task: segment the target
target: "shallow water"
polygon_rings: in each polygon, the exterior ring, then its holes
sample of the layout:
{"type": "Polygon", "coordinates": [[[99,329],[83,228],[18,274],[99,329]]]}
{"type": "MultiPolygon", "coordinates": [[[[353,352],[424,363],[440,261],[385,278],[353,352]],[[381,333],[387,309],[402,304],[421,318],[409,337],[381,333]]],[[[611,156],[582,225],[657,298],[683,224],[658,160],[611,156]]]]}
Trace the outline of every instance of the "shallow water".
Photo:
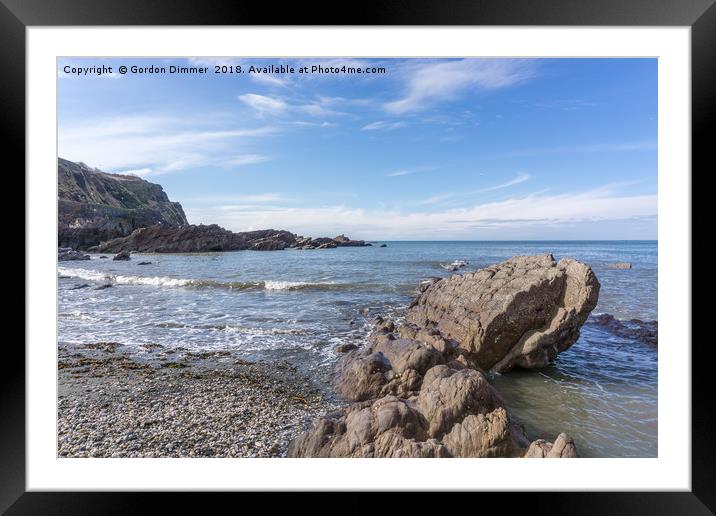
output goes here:
{"type": "MultiPolygon", "coordinates": [[[[460,258],[470,263],[462,271],[470,271],[518,255],[552,252],[556,258],[573,257],[592,266],[602,286],[596,313],[610,313],[619,318],[657,319],[657,242],[601,242],[388,242],[388,247],[344,248],[302,251],[213,253],[185,255],[134,255],[129,262],[117,262],[94,255],[92,260],[59,263],[59,340],[71,342],[115,341],[130,345],[149,343],[192,349],[235,349],[250,359],[287,359],[325,383],[337,357],[333,349],[339,343],[364,338],[373,315],[391,313],[400,316],[412,297],[415,286],[424,278],[451,274],[439,266],[460,258]],[[609,270],[608,263],[631,261],[632,270],[609,270]],[[95,291],[95,287],[106,283],[109,275],[114,287],[95,291]],[[152,261],[151,265],[137,265],[141,261],[152,261]]],[[[549,367],[539,371],[516,371],[494,378],[513,415],[525,424],[531,437],[553,438],[563,430],[574,436],[581,456],[644,457],[657,456],[657,352],[642,344],[621,339],[587,323],[578,342],[549,367]]]]}

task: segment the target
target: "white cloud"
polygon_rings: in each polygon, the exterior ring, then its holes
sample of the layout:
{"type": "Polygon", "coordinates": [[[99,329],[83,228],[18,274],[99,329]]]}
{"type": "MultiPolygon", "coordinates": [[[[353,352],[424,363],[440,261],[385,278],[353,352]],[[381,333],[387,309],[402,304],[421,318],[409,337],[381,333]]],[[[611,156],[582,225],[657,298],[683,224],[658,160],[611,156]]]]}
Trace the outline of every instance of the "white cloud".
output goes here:
{"type": "Polygon", "coordinates": [[[417,202],[418,205],[425,205],[438,204],[452,200],[461,199],[479,194],[507,188],[527,181],[532,177],[526,173],[520,173],[512,179],[498,184],[479,189],[464,191],[452,192],[434,195],[432,196],[417,202]]]}
{"type": "Polygon", "coordinates": [[[404,170],[399,170],[387,173],[386,175],[389,177],[397,177],[401,176],[410,175],[412,172],[408,170],[402,169],[404,170]]]}
{"type": "Polygon", "coordinates": [[[217,222],[235,231],[275,227],[315,236],[344,232],[355,238],[378,239],[465,239],[484,237],[509,238],[517,232],[521,235],[552,234],[556,227],[581,227],[596,231],[607,221],[629,221],[655,218],[657,213],[657,195],[620,195],[612,185],[592,190],[554,195],[536,194],[512,198],[504,201],[479,204],[467,208],[451,209],[434,212],[351,208],[344,205],[317,207],[235,207],[227,206],[220,209],[190,209],[192,220],[217,222]]]}
{"type": "Polygon", "coordinates": [[[469,89],[494,89],[513,85],[534,76],[534,67],[530,61],[503,59],[464,59],[462,60],[423,64],[408,73],[405,97],[385,104],[385,108],[389,113],[399,114],[419,111],[436,102],[454,99],[469,89]]]}
{"type": "MultiPolygon", "coordinates": [[[[59,155],[67,159],[84,162],[106,171],[139,170],[146,175],[156,175],[207,165],[220,165],[225,161],[241,157],[236,152],[256,139],[273,134],[278,130],[273,127],[215,129],[216,118],[182,117],[171,117],[143,114],[120,117],[94,119],[87,121],[61,122],[59,130],[59,155]]],[[[258,155],[246,153],[255,161],[258,155]]]]}
{"type": "Polygon", "coordinates": [[[282,98],[265,96],[253,93],[249,93],[238,96],[240,100],[253,109],[260,115],[287,116],[291,114],[305,114],[315,117],[328,117],[345,114],[327,107],[330,105],[330,99],[322,100],[288,102],[282,98]]]}
{"type": "Polygon", "coordinates": [[[144,177],[152,174],[152,169],[150,168],[143,168],[141,169],[125,170],[120,172],[121,174],[138,176],[139,177],[144,177]]]}
{"type": "Polygon", "coordinates": [[[377,130],[388,131],[393,130],[399,128],[405,127],[407,123],[400,121],[391,123],[383,121],[378,121],[365,125],[359,130],[364,131],[372,131],[377,130]]]}
{"type": "Polygon", "coordinates": [[[483,192],[496,190],[510,187],[527,181],[531,178],[530,174],[524,173],[519,173],[516,177],[512,179],[502,183],[485,188],[478,191],[483,191],[483,192]]]}
{"type": "Polygon", "coordinates": [[[225,166],[243,166],[265,162],[270,160],[271,158],[267,156],[255,154],[248,154],[244,155],[236,156],[221,163],[225,166]]]}
{"type": "Polygon", "coordinates": [[[241,95],[238,98],[243,102],[252,108],[262,113],[284,113],[289,106],[284,101],[279,99],[257,94],[250,93],[241,95]]]}
{"type": "Polygon", "coordinates": [[[610,152],[624,152],[646,150],[657,150],[657,142],[645,141],[643,142],[629,142],[607,143],[577,145],[561,146],[542,148],[520,149],[493,154],[485,157],[497,158],[512,157],[524,157],[544,155],[579,153],[610,152]]]}

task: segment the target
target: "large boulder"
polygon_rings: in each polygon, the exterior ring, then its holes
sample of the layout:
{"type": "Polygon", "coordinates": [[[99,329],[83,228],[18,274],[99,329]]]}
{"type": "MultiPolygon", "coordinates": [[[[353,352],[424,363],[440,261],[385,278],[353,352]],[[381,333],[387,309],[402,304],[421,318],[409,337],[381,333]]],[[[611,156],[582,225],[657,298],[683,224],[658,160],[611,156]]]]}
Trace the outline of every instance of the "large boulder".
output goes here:
{"type": "Polygon", "coordinates": [[[580,328],[597,304],[600,285],[590,267],[572,259],[563,259],[558,262],[550,254],[541,256],[521,256],[465,275],[456,275],[424,285],[424,289],[412,303],[406,319],[419,327],[438,330],[442,336],[457,343],[477,367],[494,372],[504,372],[516,366],[527,368],[542,367],[552,362],[559,353],[569,348],[579,337],[580,328]]]}
{"type": "Polygon", "coordinates": [[[405,320],[397,322],[376,316],[373,330],[362,348],[348,350],[341,359],[335,388],[342,397],[354,402],[342,411],[315,421],[312,427],[291,443],[287,454],[292,457],[576,457],[576,448],[570,436],[561,433],[553,443],[540,439],[530,443],[523,427],[511,418],[503,400],[490,383],[486,370],[503,371],[515,366],[533,367],[546,364],[578,338],[580,327],[596,303],[599,285],[590,268],[573,260],[556,261],[549,255],[540,257],[519,257],[475,273],[423,282],[405,320]]]}

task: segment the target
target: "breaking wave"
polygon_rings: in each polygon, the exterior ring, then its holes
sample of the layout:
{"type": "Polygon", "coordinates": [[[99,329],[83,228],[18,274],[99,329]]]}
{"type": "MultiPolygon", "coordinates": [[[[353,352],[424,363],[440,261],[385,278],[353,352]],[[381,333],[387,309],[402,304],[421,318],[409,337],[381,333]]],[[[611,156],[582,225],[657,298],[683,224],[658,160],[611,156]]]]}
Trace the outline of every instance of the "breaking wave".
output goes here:
{"type": "Polygon", "coordinates": [[[205,280],[194,280],[161,276],[130,276],[109,274],[94,270],[85,269],[60,267],[58,270],[60,278],[78,278],[83,280],[123,285],[145,285],[161,287],[212,288],[235,290],[257,290],[280,291],[315,290],[334,290],[360,288],[361,285],[353,283],[319,282],[302,282],[271,280],[248,282],[205,280]]]}

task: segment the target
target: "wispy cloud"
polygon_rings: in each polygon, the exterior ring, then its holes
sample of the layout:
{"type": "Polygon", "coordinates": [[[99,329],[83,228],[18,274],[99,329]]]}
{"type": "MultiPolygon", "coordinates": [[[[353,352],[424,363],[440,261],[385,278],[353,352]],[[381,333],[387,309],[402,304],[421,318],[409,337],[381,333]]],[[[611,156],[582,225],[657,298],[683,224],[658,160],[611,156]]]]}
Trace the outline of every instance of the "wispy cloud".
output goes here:
{"type": "Polygon", "coordinates": [[[265,126],[250,128],[233,128],[226,121],[222,121],[226,128],[218,129],[216,120],[211,117],[202,118],[196,117],[170,117],[159,115],[140,114],[121,117],[102,118],[62,123],[59,130],[59,155],[68,159],[84,162],[107,171],[120,172],[133,171],[138,174],[156,175],[209,165],[219,166],[228,161],[237,160],[234,165],[249,164],[265,157],[253,153],[237,154],[237,149],[248,146],[257,139],[271,135],[278,131],[277,127],[265,126]]]}
{"type": "Polygon", "coordinates": [[[360,128],[361,131],[388,131],[404,127],[407,125],[406,123],[401,121],[393,122],[379,121],[375,121],[377,122],[370,123],[360,128]]]}
{"type": "MultiPolygon", "coordinates": [[[[287,196],[282,193],[276,192],[266,192],[261,193],[242,195],[217,195],[188,198],[183,201],[188,204],[209,204],[219,206],[223,210],[229,210],[237,208],[244,208],[243,204],[249,205],[271,203],[284,203],[290,200],[287,196]]],[[[256,205],[251,208],[256,209],[256,205]]]]}
{"type": "Polygon", "coordinates": [[[478,189],[474,189],[465,191],[451,192],[434,195],[417,202],[418,205],[427,205],[438,204],[449,201],[466,198],[483,193],[490,192],[511,187],[523,183],[532,177],[526,173],[520,173],[513,178],[513,179],[497,184],[478,189]]]}
{"type": "Polygon", "coordinates": [[[435,103],[448,100],[453,100],[466,91],[472,89],[489,90],[514,85],[530,78],[535,74],[534,62],[526,60],[496,59],[464,59],[436,63],[424,64],[409,72],[405,87],[406,91],[403,97],[385,104],[385,108],[389,113],[400,114],[419,111],[435,103]]]}
{"type": "Polygon", "coordinates": [[[284,113],[288,108],[288,104],[282,100],[258,94],[249,93],[238,96],[238,98],[244,103],[255,110],[261,113],[284,113]]]}
{"type": "Polygon", "coordinates": [[[252,93],[248,93],[237,96],[239,100],[254,110],[258,115],[263,116],[269,115],[278,116],[285,116],[298,114],[303,115],[308,115],[314,117],[330,117],[344,114],[343,113],[332,109],[327,102],[321,99],[305,101],[306,100],[291,100],[280,97],[274,97],[252,93]]]}
{"type": "Polygon", "coordinates": [[[492,191],[510,187],[527,181],[531,178],[531,175],[526,173],[519,173],[516,177],[512,179],[502,183],[485,188],[479,191],[492,191]]]}
{"type": "Polygon", "coordinates": [[[391,177],[396,177],[409,175],[414,172],[409,171],[411,170],[406,170],[402,169],[404,170],[398,170],[391,172],[387,173],[386,176],[391,177]]]}
{"type": "Polygon", "coordinates": [[[412,238],[467,239],[483,236],[500,237],[505,228],[515,228],[528,234],[541,231],[549,233],[557,226],[588,225],[581,227],[599,228],[602,222],[656,217],[657,211],[657,195],[624,195],[609,185],[599,188],[553,195],[543,193],[511,198],[503,201],[478,204],[469,207],[432,212],[420,211],[378,210],[353,208],[342,204],[322,207],[296,207],[278,206],[232,209],[192,210],[191,216],[196,220],[216,221],[234,230],[245,230],[266,227],[282,227],[305,234],[329,234],[339,228],[354,237],[380,239],[408,239],[412,238]]]}
{"type": "Polygon", "coordinates": [[[231,167],[236,166],[243,166],[255,164],[265,162],[270,160],[271,158],[267,156],[256,154],[247,154],[234,157],[226,160],[222,162],[223,165],[231,167]]]}
{"type": "Polygon", "coordinates": [[[517,149],[484,156],[492,158],[515,157],[522,157],[577,153],[621,152],[649,150],[657,150],[657,142],[649,141],[643,142],[631,142],[609,143],[574,145],[537,148],[517,149]]]}
{"type": "Polygon", "coordinates": [[[410,175],[418,173],[436,171],[447,167],[427,166],[423,166],[421,167],[400,169],[391,171],[385,174],[388,177],[397,177],[410,175]]]}

